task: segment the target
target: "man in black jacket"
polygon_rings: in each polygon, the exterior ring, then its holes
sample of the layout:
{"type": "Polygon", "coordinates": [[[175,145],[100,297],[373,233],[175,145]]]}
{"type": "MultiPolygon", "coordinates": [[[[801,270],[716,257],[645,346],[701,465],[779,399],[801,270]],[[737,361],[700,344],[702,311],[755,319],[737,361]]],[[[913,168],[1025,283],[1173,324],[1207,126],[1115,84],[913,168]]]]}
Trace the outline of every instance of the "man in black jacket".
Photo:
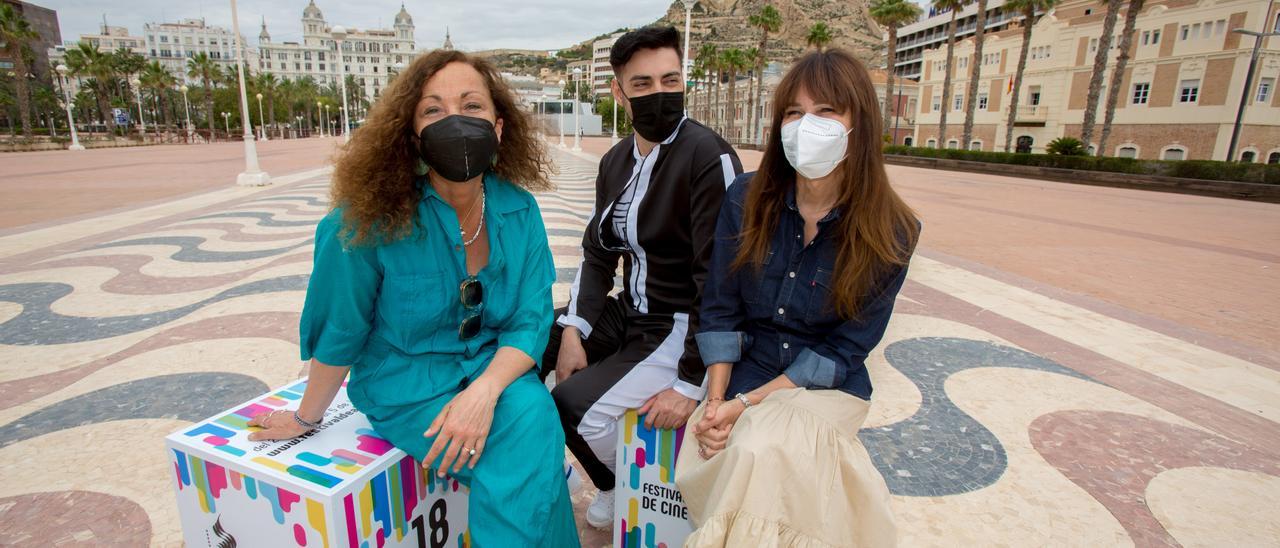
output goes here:
{"type": "Polygon", "coordinates": [[[559,312],[543,362],[543,375],[555,369],[558,383],[552,393],[562,417],[567,443],[601,493],[586,512],[589,524],[601,528],[612,522],[617,420],[630,408],[640,408],[650,426],[673,429],[684,424],[704,394],[705,371],[695,342],[701,294],[724,190],[743,169],[732,147],[712,131],[685,116],[679,35],[673,27],[645,27],[618,38],[609,57],[615,76],[611,92],[632,119],[636,134],[616,144],[600,161],[594,210],[583,238],[583,259],[573,283],[569,305],[559,312]],[[610,297],[619,258],[624,260],[621,294],[610,297]]]}

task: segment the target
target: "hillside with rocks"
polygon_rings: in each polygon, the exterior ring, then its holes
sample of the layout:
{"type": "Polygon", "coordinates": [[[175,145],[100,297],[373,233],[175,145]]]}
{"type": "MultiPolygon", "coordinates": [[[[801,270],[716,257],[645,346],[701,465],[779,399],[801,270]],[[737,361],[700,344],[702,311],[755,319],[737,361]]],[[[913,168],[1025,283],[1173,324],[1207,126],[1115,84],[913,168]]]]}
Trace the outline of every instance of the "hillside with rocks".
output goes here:
{"type": "MultiPolygon", "coordinates": [[[[810,26],[819,21],[825,22],[831,28],[834,39],[830,46],[846,48],[873,67],[883,64],[884,48],[882,29],[872,21],[866,0],[840,1],[810,0],[699,0],[693,11],[691,30],[693,36],[691,54],[701,44],[710,42],[722,49],[737,47],[745,49],[759,46],[761,31],[748,25],[748,17],[758,13],[765,4],[772,4],[782,15],[783,23],[781,31],[776,35],[770,34],[766,52],[770,61],[789,62],[806,49],[806,39],[810,26]]],[[[685,12],[682,2],[675,0],[671,4],[665,17],[658,22],[672,25],[683,32],[685,12]]]]}

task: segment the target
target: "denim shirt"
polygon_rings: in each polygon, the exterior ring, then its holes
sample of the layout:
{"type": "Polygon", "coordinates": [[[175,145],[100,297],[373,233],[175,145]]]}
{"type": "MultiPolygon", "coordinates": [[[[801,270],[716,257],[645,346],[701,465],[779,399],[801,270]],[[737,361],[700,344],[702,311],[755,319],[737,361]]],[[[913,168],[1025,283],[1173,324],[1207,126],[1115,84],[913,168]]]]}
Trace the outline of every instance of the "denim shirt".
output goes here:
{"type": "Polygon", "coordinates": [[[701,309],[702,325],[696,338],[704,364],[733,363],[727,396],[750,391],[784,373],[795,385],[810,389],[838,389],[868,401],[873,391],[864,360],[882,338],[908,269],[897,265],[879,277],[870,294],[864,298],[858,319],[842,320],[832,305],[833,277],[838,251],[834,232],[842,212],[834,210],[818,222],[818,234],[807,246],[804,242],[804,221],[796,207],[794,183],[789,189],[762,268],[757,270],[748,265],[735,271],[730,268],[737,253],[748,184],[754,173],[740,175],[727,191],[718,220],[716,236],[701,309]]]}

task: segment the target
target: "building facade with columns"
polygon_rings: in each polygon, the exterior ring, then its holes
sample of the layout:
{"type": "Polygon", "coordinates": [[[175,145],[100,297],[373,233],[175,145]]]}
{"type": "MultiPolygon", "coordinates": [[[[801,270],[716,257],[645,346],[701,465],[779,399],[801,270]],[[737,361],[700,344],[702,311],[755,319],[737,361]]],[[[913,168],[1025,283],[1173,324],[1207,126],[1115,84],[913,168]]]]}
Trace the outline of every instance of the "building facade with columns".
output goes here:
{"type": "MultiPolygon", "coordinates": [[[[303,35],[302,42],[274,42],[271,38],[264,20],[259,38],[258,69],[281,78],[296,79],[310,75],[319,85],[337,85],[339,81],[336,50],[336,43],[330,34],[333,26],[325,20],[320,8],[311,0],[304,9],[301,20],[303,35]]],[[[348,28],[346,38],[342,41],[343,57],[343,74],[352,76],[370,100],[377,97],[395,72],[397,63],[409,63],[415,54],[414,27],[413,19],[402,4],[391,29],[362,29],[348,28]]]]}
{"type": "MultiPolygon", "coordinates": [[[[1237,28],[1267,32],[1280,30],[1280,2],[1251,0],[1148,0],[1138,13],[1127,67],[1116,83],[1111,81],[1123,28],[1124,10],[1118,18],[1098,107],[1092,142],[1100,140],[1108,86],[1119,83],[1114,122],[1102,155],[1154,159],[1225,159],[1242,94],[1246,94],[1247,104],[1234,160],[1280,163],[1280,96],[1275,89],[1280,77],[1280,37],[1265,38],[1250,89],[1244,90],[1254,38],[1230,31],[1237,28]]],[[[1050,141],[1061,136],[1080,137],[1094,61],[1102,31],[1105,6],[1090,0],[1067,0],[1045,14],[1034,24],[1010,150],[1042,152],[1050,141]]],[[[940,104],[946,61],[945,45],[924,53],[915,143],[924,146],[959,148],[964,118],[964,99],[973,62],[981,63],[973,137],[967,149],[1004,151],[1012,84],[1021,47],[1022,28],[1013,27],[987,36],[982,58],[974,60],[972,39],[956,43],[950,105],[940,104]],[[945,144],[938,139],[939,112],[948,109],[945,144]]]]}

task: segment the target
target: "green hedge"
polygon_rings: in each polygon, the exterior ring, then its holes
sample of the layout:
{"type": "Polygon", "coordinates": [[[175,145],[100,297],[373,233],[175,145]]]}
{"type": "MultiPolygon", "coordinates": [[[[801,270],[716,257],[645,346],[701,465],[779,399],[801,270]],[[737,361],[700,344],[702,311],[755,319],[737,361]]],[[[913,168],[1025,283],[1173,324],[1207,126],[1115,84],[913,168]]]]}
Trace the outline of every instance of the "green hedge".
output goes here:
{"type": "Polygon", "coordinates": [[[1162,160],[1144,160],[1125,158],[993,152],[899,146],[884,146],[884,154],[1042,167],[1165,176],[1195,179],[1274,184],[1280,184],[1280,165],[1200,160],[1166,161],[1162,160]]]}

